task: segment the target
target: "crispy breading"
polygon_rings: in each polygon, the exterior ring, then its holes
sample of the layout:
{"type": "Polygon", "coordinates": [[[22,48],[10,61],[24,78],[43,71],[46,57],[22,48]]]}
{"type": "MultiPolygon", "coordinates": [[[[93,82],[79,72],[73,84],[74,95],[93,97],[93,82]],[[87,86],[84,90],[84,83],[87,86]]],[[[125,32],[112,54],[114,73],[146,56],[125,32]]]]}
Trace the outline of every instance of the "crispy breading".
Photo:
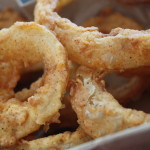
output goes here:
{"type": "Polygon", "coordinates": [[[117,28],[111,31],[108,35],[100,33],[97,28],[92,27],[86,28],[78,26],[67,19],[61,17],[56,13],[54,8],[56,5],[56,1],[48,0],[38,0],[35,10],[35,21],[41,24],[54,31],[57,37],[65,47],[68,53],[69,59],[79,64],[95,69],[99,70],[103,69],[112,70],[121,70],[135,68],[145,66],[149,66],[150,62],[150,52],[149,54],[150,46],[150,30],[142,31],[126,29],[117,28]]]}
{"type": "Polygon", "coordinates": [[[38,139],[37,140],[29,141],[23,141],[16,146],[15,149],[16,150],[34,150],[32,149],[39,150],[64,150],[70,148],[71,148],[78,145],[86,142],[91,140],[92,138],[85,134],[83,130],[79,127],[76,131],[71,133],[72,132],[68,132],[60,133],[60,134],[47,137],[38,139]]]}
{"type": "MultiPolygon", "coordinates": [[[[59,110],[62,107],[61,98],[65,91],[67,84],[68,79],[68,75],[67,56],[64,48],[54,35],[44,27],[33,22],[28,23],[18,22],[8,29],[2,30],[0,32],[0,52],[1,58],[12,61],[17,62],[14,66],[18,73],[24,68],[34,65],[41,61],[44,65],[44,73],[41,79],[41,86],[35,91],[33,95],[28,98],[27,100],[22,102],[15,98],[12,98],[6,101],[0,101],[0,135],[0,147],[7,147],[11,146],[15,144],[17,140],[39,129],[41,125],[45,125],[47,123],[57,122],[59,115],[58,116],[59,110]]],[[[14,88],[15,84],[10,87],[10,90],[14,88]]],[[[2,61],[1,64],[4,62],[2,61]]]]}
{"type": "Polygon", "coordinates": [[[105,84],[102,78],[105,74],[101,73],[96,73],[93,71],[84,67],[83,67],[78,70],[77,76],[77,80],[72,87],[71,92],[71,97],[72,95],[71,101],[73,108],[77,114],[78,120],[78,122],[84,131],[89,135],[94,138],[96,138],[110,134],[124,129],[129,128],[150,122],[150,115],[143,112],[132,109],[123,108],[112,95],[105,90],[105,84]]]}

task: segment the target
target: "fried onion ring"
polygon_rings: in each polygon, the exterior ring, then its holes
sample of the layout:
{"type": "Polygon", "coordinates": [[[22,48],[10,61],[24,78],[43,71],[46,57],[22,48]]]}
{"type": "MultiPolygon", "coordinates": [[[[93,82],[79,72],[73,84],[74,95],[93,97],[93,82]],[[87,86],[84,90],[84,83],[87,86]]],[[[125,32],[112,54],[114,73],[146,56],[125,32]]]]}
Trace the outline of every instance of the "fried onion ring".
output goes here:
{"type": "MultiPolygon", "coordinates": [[[[86,27],[94,26],[99,28],[99,32],[100,31],[104,33],[108,33],[114,28],[119,27],[133,29],[141,30],[142,28],[140,25],[133,20],[125,16],[118,12],[116,12],[110,7],[106,7],[101,11],[99,15],[88,20],[82,25],[86,27]]],[[[114,82],[118,82],[118,76],[114,76],[114,74],[109,75],[109,81],[108,83],[107,90],[112,94],[114,98],[118,100],[120,104],[126,104],[132,100],[135,100],[135,98],[138,98],[143,92],[147,86],[149,84],[146,84],[145,79],[141,78],[142,77],[137,77],[138,73],[136,71],[133,78],[133,76],[125,83],[116,87],[112,87],[112,82],[110,79],[114,80],[112,81],[114,82]],[[111,86],[109,86],[110,84],[111,86]]],[[[129,72],[125,70],[125,73],[123,74],[128,74],[129,72]]],[[[107,79],[106,81],[106,85],[107,85],[107,79]]],[[[132,68],[131,71],[133,70],[132,68]]]]}
{"type": "MultiPolygon", "coordinates": [[[[45,28],[35,23],[20,23],[18,22],[8,29],[0,30],[0,46],[1,64],[3,59],[12,62],[16,62],[15,69],[18,73],[24,68],[31,66],[41,61],[44,65],[44,73],[41,79],[41,86],[37,89],[33,95],[29,97],[26,101],[22,102],[15,98],[12,98],[6,101],[0,101],[0,134],[0,147],[6,147],[11,146],[15,144],[17,140],[25,136],[38,129],[42,124],[50,123],[55,120],[59,110],[62,106],[61,102],[61,98],[65,91],[66,86],[68,78],[68,73],[67,60],[66,53],[63,46],[61,45],[53,34],[45,28]]],[[[1,70],[3,75],[3,70],[1,70]]],[[[11,86],[12,89],[15,88],[11,86]]]]}
{"type": "Polygon", "coordinates": [[[20,100],[21,101],[25,101],[36,92],[37,89],[40,88],[41,84],[42,86],[42,79],[41,78],[39,79],[33,83],[31,85],[29,89],[27,88],[25,88],[20,91],[16,93],[15,94],[15,98],[20,100]]]}
{"type": "Polygon", "coordinates": [[[78,120],[78,122],[84,131],[89,135],[94,138],[96,138],[119,131],[124,129],[129,128],[140,125],[147,122],[150,122],[150,115],[143,112],[132,109],[127,109],[122,107],[113,97],[113,96],[106,91],[104,82],[101,78],[105,75],[105,73],[99,74],[92,72],[92,70],[84,68],[80,68],[78,71],[77,75],[77,79],[71,89],[71,97],[72,95],[71,101],[73,108],[77,114],[78,120]]]}
{"type": "Polygon", "coordinates": [[[91,140],[91,136],[90,138],[87,134],[85,134],[83,130],[79,127],[76,131],[72,133],[70,132],[66,132],[56,135],[43,138],[27,142],[28,141],[23,141],[16,146],[15,150],[34,150],[32,149],[39,150],[48,150],[52,149],[59,150],[64,150],[75,146],[86,142],[90,140],[91,140]]]}
{"type": "Polygon", "coordinates": [[[107,35],[102,33],[98,32],[98,28],[90,27],[92,28],[86,28],[78,26],[67,19],[61,18],[58,14],[54,12],[58,0],[38,0],[35,10],[35,21],[41,24],[54,31],[56,35],[61,42],[65,47],[68,53],[69,59],[77,63],[91,68],[101,70],[99,69],[120,70],[135,68],[142,66],[149,66],[150,62],[150,52],[149,54],[150,46],[150,30],[145,31],[141,31],[126,29],[117,28],[111,31],[111,33],[107,35]]]}

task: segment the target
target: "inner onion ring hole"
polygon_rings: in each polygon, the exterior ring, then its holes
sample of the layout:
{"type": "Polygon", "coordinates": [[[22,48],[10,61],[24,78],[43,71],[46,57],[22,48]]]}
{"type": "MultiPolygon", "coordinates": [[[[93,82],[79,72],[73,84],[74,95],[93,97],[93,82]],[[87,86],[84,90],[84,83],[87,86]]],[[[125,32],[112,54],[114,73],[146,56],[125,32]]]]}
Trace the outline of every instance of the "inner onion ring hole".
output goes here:
{"type": "Polygon", "coordinates": [[[29,89],[31,84],[36,81],[43,75],[44,71],[42,70],[35,70],[37,71],[32,71],[26,72],[22,74],[21,75],[20,79],[17,84],[15,88],[14,87],[14,91],[15,93],[20,91],[25,88],[28,88],[29,89]]]}
{"type": "Polygon", "coordinates": [[[114,73],[109,73],[111,74],[106,75],[104,78],[106,85],[106,87],[108,90],[116,88],[122,85],[122,84],[126,84],[125,83],[130,81],[130,78],[126,78],[122,76],[120,76],[114,73]]]}
{"type": "Polygon", "coordinates": [[[23,138],[24,140],[29,141],[30,141],[40,138],[45,134],[43,130],[43,127],[41,127],[38,131],[34,132],[23,138]]]}

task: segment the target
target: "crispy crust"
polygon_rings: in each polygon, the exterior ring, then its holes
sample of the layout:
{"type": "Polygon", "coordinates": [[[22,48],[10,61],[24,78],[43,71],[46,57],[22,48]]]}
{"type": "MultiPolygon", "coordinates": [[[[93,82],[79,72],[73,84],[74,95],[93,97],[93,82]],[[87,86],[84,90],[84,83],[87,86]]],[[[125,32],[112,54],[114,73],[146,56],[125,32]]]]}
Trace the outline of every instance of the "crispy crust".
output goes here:
{"type": "Polygon", "coordinates": [[[92,70],[84,68],[80,68],[78,72],[78,76],[76,81],[72,87],[71,91],[71,97],[72,95],[71,101],[73,108],[77,114],[78,118],[78,122],[87,134],[94,138],[96,138],[109,134],[128,128],[129,128],[140,125],[147,122],[150,122],[150,115],[143,112],[132,109],[127,109],[122,107],[113,97],[113,96],[106,91],[104,81],[100,80],[102,75],[98,76],[93,72],[92,74],[92,70]]]}
{"type": "Polygon", "coordinates": [[[42,79],[41,78],[39,79],[33,83],[31,85],[29,89],[25,88],[20,91],[16,93],[15,94],[15,98],[20,100],[21,101],[25,101],[35,93],[38,88],[40,88],[41,85],[42,87],[42,79]]]}
{"type": "MultiPolygon", "coordinates": [[[[114,10],[110,7],[106,7],[101,11],[99,15],[88,20],[83,24],[83,26],[88,27],[94,26],[99,28],[99,31],[103,33],[107,33],[108,34],[112,29],[117,27],[133,29],[140,30],[142,30],[142,27],[137,23],[133,20],[125,16],[118,12],[112,11],[114,10]]],[[[117,87],[109,88],[109,85],[107,88],[108,91],[118,100],[120,104],[126,104],[132,100],[134,100],[141,95],[147,86],[148,85],[146,81],[145,83],[146,80],[140,77],[135,76],[130,78],[129,77],[129,81],[117,87]]],[[[131,74],[129,71],[128,71],[123,74],[131,74]]],[[[109,82],[108,84],[110,84],[113,82],[109,82]]],[[[114,81],[114,76],[112,77],[114,81]]],[[[133,74],[136,75],[138,74],[133,74]]],[[[107,85],[107,81],[106,83],[107,85]]]]}
{"type": "MultiPolygon", "coordinates": [[[[1,60],[9,60],[13,62],[18,62],[14,65],[18,73],[24,68],[42,61],[44,65],[44,74],[42,77],[41,86],[36,90],[34,94],[27,99],[27,101],[22,102],[14,98],[10,99],[6,101],[0,101],[0,109],[1,107],[0,116],[0,147],[12,146],[16,141],[16,140],[21,138],[38,129],[39,129],[40,125],[47,123],[50,123],[55,120],[59,119],[53,117],[59,117],[58,112],[62,106],[61,101],[61,96],[64,94],[67,83],[68,77],[67,56],[63,46],[61,45],[53,34],[45,28],[35,23],[20,23],[18,22],[8,29],[2,30],[0,32],[0,54],[3,59],[1,60]]],[[[12,89],[15,87],[11,87],[12,89]]]]}
{"type": "Polygon", "coordinates": [[[23,141],[18,144],[14,149],[17,150],[34,150],[32,149],[39,150],[63,150],[68,149],[75,146],[86,142],[92,139],[86,134],[85,134],[83,130],[79,127],[76,131],[72,133],[70,132],[66,132],[56,135],[43,138],[42,138],[28,142],[29,141],[23,141]]]}
{"type": "Polygon", "coordinates": [[[35,10],[35,21],[46,26],[48,28],[54,31],[56,35],[61,42],[65,47],[71,60],[79,64],[84,65],[91,68],[99,70],[101,69],[116,70],[121,70],[135,68],[142,66],[149,66],[150,62],[149,56],[150,44],[150,30],[145,31],[141,31],[126,29],[117,28],[113,30],[110,34],[106,35],[99,32],[98,33],[98,29],[93,27],[89,28],[84,28],[76,25],[69,21],[68,19],[62,18],[56,13],[54,11],[57,4],[57,0],[38,0],[35,10]]]}

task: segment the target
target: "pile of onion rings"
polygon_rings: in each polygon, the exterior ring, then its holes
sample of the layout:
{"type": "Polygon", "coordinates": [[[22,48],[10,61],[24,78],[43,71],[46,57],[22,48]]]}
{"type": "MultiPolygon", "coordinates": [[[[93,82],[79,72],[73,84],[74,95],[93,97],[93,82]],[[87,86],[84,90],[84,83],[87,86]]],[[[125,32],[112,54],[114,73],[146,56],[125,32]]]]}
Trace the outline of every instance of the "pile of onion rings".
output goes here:
{"type": "Polygon", "coordinates": [[[71,93],[71,97],[72,95],[71,101],[73,108],[77,114],[78,118],[78,122],[87,134],[94,138],[102,137],[102,136],[122,130],[128,128],[142,124],[148,122],[150,122],[150,115],[143,112],[130,109],[123,108],[113,97],[112,95],[108,93],[105,89],[105,84],[102,78],[105,74],[103,72],[99,74],[92,71],[92,70],[82,67],[78,69],[77,75],[77,79],[73,87],[72,85],[71,93]]]}
{"type": "Polygon", "coordinates": [[[99,15],[86,21],[82,26],[78,26],[67,19],[59,16],[57,11],[74,0],[37,0],[34,12],[35,18],[35,22],[16,22],[19,18],[1,27],[0,34],[0,99],[0,149],[5,150],[52,150],[50,149],[64,150],[89,141],[110,134],[146,123],[150,123],[150,114],[140,111],[123,107],[133,100],[139,99],[143,92],[148,89],[149,85],[150,47],[150,30],[145,30],[135,21],[109,8],[102,10],[99,15]],[[30,80],[27,87],[22,85],[30,80]],[[119,22],[115,21],[119,19],[119,22]]]}
{"type": "Polygon", "coordinates": [[[50,0],[45,0],[43,4],[43,0],[38,0],[35,10],[35,21],[41,24],[54,31],[56,35],[61,42],[65,47],[68,53],[69,58],[73,61],[79,64],[98,70],[106,69],[109,70],[117,70],[121,71],[122,70],[136,68],[150,65],[149,64],[149,53],[150,45],[149,41],[150,37],[150,30],[143,31],[124,29],[118,28],[114,29],[107,35],[100,33],[97,28],[92,27],[88,28],[84,28],[73,23],[67,19],[61,17],[54,11],[57,6],[57,0],[54,1],[50,0]]]}

